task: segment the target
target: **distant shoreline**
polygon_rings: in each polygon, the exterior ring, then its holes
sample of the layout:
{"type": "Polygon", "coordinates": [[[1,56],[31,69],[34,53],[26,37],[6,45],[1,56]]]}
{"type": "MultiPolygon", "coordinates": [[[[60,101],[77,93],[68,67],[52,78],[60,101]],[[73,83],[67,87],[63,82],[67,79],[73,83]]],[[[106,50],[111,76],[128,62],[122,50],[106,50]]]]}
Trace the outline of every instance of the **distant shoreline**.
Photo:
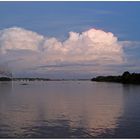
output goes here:
{"type": "Polygon", "coordinates": [[[55,79],[41,78],[12,78],[4,77],[0,77],[0,81],[90,81],[90,79],[55,79]]]}
{"type": "Polygon", "coordinates": [[[0,77],[0,81],[89,81],[104,82],[113,82],[127,84],[140,84],[140,73],[130,73],[127,71],[125,72],[121,75],[115,76],[109,75],[111,76],[98,76],[91,79],[57,79],[41,78],[14,78],[4,77],[0,77]]]}
{"type": "Polygon", "coordinates": [[[91,79],[91,81],[102,82],[113,82],[127,84],[140,84],[140,73],[130,73],[127,71],[125,72],[121,75],[117,76],[98,76],[94,78],[91,79]]]}

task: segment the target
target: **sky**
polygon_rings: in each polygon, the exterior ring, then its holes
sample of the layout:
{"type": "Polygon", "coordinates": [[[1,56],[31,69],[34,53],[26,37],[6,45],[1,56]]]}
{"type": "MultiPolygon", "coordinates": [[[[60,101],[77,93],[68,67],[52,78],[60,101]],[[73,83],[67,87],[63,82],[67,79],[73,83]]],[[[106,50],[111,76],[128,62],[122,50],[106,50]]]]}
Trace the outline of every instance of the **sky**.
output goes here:
{"type": "Polygon", "coordinates": [[[140,20],[139,16],[140,10],[140,2],[96,2],[91,2],[0,2],[0,65],[1,71],[7,69],[12,72],[15,77],[35,77],[58,78],[91,78],[94,76],[99,75],[120,74],[125,71],[135,72],[139,72],[140,68],[140,53],[139,55],[140,47],[140,20]]]}

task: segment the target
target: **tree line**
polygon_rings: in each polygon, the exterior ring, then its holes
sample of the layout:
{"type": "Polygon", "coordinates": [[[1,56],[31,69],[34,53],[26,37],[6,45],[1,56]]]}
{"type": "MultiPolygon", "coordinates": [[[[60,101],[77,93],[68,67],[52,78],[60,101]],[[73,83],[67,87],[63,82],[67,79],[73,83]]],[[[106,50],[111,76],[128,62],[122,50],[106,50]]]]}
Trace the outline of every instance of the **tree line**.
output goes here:
{"type": "Polygon", "coordinates": [[[99,76],[91,79],[91,81],[106,82],[114,82],[125,83],[128,84],[126,83],[130,84],[128,83],[133,84],[140,84],[140,73],[130,73],[127,71],[125,71],[122,75],[116,76],[99,76]]]}

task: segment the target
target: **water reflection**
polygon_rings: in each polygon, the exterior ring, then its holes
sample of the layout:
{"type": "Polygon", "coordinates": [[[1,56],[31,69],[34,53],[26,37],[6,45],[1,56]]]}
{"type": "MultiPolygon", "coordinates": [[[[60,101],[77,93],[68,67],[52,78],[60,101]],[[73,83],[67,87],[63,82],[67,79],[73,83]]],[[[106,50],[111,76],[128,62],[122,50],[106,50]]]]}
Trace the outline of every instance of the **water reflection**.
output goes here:
{"type": "MultiPolygon", "coordinates": [[[[0,110],[3,110],[1,109],[4,107],[7,102],[4,101],[7,100],[5,101],[10,100],[9,97],[11,96],[9,96],[12,90],[12,82],[0,82],[0,110]]],[[[1,112],[1,111],[0,111],[0,112],[1,112]]]]}
{"type": "Polygon", "coordinates": [[[9,82],[5,81],[6,82],[0,82],[0,88],[1,94],[5,93],[4,94],[8,92],[11,92],[12,88],[12,81],[7,81],[9,82]]]}
{"type": "Polygon", "coordinates": [[[124,110],[122,115],[118,122],[118,126],[115,130],[114,137],[123,138],[140,138],[140,132],[139,134],[140,126],[140,96],[139,92],[140,90],[140,86],[138,85],[134,85],[124,84],[123,87],[123,93],[124,99],[123,97],[124,106],[124,110]]]}
{"type": "MultiPolygon", "coordinates": [[[[138,90],[139,88],[130,87],[126,89],[122,84],[108,83],[101,83],[82,81],[84,82],[75,82],[71,81],[63,82],[39,82],[29,82],[28,85],[22,85],[22,82],[14,82],[12,90],[11,89],[5,93],[0,94],[0,137],[13,138],[104,138],[115,137],[119,136],[119,130],[126,125],[123,116],[128,116],[129,113],[134,117],[129,108],[128,109],[128,104],[131,104],[135,99],[133,101],[131,92],[134,92],[134,90],[138,90]],[[131,95],[131,98],[127,97],[131,95]],[[121,125],[124,124],[124,126],[121,125]]],[[[136,93],[136,102],[140,96],[136,93]]],[[[134,105],[138,106],[137,101],[134,105]]],[[[8,84],[6,89],[8,89],[9,85],[8,84]]],[[[0,90],[2,87],[0,84],[0,90]]]]}

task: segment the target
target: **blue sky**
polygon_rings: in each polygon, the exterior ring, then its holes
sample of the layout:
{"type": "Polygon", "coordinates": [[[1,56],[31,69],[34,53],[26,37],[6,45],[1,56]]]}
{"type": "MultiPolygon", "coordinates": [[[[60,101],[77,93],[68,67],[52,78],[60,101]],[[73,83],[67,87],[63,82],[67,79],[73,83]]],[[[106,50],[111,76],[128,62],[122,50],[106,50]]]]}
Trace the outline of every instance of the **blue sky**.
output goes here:
{"type": "Polygon", "coordinates": [[[61,39],[64,39],[69,31],[73,31],[80,32],[86,30],[90,28],[97,28],[112,32],[119,37],[120,40],[140,40],[140,18],[137,16],[140,12],[140,2],[0,2],[0,29],[7,28],[14,26],[22,27],[28,29],[29,29],[44,35],[57,37],[61,39]]]}
{"type": "Polygon", "coordinates": [[[98,75],[99,70],[101,74],[119,74],[127,70],[131,72],[140,72],[140,22],[140,2],[98,2],[93,1],[89,2],[0,2],[0,48],[5,54],[0,54],[1,60],[6,60],[1,62],[15,62],[11,64],[18,70],[17,66],[22,68],[23,72],[18,75],[28,74],[27,75],[33,74],[37,75],[37,73],[43,75],[47,72],[48,75],[63,75],[67,76],[69,75],[74,77],[79,74],[89,77],[92,75],[98,75]],[[85,32],[81,35],[86,41],[82,43],[79,34],[85,32]],[[23,70],[23,65],[19,65],[21,60],[25,60],[23,62],[26,69],[23,70]],[[115,43],[115,37],[111,34],[115,35],[117,37],[117,41],[115,43]],[[64,55],[65,47],[68,53],[64,55]],[[45,38],[50,36],[50,40],[45,38]],[[31,61],[27,62],[27,57],[31,61]],[[79,44],[80,51],[77,49],[79,44]],[[46,52],[40,52],[46,49],[46,52]],[[108,43],[112,45],[108,47],[108,43]],[[109,32],[113,33],[108,35],[109,32]],[[75,44],[72,42],[77,41],[75,44]],[[97,29],[95,30],[89,30],[91,29],[97,29]],[[55,49],[56,45],[58,49],[55,49]],[[28,67],[32,65],[32,68],[28,67]],[[34,71],[29,71],[31,69],[34,71]]]}

